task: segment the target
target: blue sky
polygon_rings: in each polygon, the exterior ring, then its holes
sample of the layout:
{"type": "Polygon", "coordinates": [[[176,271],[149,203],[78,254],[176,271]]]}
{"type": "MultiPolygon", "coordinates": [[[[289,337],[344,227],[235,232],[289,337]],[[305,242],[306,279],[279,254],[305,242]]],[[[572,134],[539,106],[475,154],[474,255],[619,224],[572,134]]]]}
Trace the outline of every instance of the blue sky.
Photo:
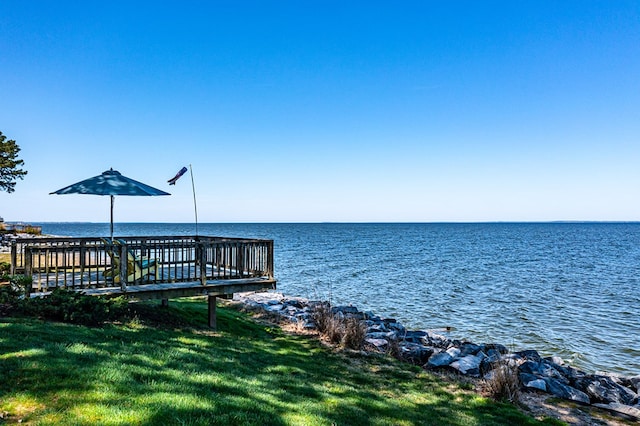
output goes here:
{"type": "Polygon", "coordinates": [[[193,165],[200,222],[640,220],[640,1],[611,1],[305,2],[295,1],[155,2],[131,1],[90,2],[5,0],[0,5],[0,131],[20,145],[28,174],[12,194],[0,193],[0,216],[12,221],[109,221],[109,199],[100,196],[48,195],[52,191],[113,168],[130,177],[172,193],[170,197],[117,197],[115,221],[193,222],[192,185],[187,174],[174,188],[166,183],[182,166],[193,165]]]}

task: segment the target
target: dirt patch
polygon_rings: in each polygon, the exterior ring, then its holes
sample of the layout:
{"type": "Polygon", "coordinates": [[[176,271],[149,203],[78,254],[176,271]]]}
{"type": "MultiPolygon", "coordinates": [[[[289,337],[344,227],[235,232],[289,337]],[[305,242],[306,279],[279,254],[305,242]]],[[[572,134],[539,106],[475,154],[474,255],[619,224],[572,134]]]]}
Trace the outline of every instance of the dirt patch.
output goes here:
{"type": "Polygon", "coordinates": [[[639,425],[636,421],[616,416],[605,410],[590,406],[586,406],[553,397],[549,395],[535,392],[523,392],[520,397],[520,405],[523,411],[536,418],[541,419],[545,417],[558,419],[570,425],[597,425],[618,426],[639,425]]]}

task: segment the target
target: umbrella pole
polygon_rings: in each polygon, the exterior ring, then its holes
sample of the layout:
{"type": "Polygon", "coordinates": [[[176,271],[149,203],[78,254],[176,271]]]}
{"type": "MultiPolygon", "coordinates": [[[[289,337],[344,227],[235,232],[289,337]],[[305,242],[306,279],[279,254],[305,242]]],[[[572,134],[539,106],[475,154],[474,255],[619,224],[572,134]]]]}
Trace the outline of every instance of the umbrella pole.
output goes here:
{"type": "Polygon", "coordinates": [[[114,201],[114,197],[112,194],[110,197],[110,208],[111,206],[110,213],[110,233],[111,239],[113,242],[113,213],[114,201]]]}

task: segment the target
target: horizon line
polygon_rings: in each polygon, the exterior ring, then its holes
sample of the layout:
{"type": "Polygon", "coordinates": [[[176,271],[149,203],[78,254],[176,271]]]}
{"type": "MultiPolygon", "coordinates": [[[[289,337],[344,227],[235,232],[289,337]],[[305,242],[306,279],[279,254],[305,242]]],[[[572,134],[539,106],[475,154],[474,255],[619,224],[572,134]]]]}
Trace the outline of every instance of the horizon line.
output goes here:
{"type": "MultiPolygon", "coordinates": [[[[241,221],[199,222],[200,225],[225,224],[560,224],[565,223],[570,224],[574,223],[577,224],[602,223],[621,224],[640,223],[640,220],[542,220],[538,221],[534,220],[495,220],[493,221],[241,221]]],[[[33,221],[30,223],[43,224],[109,224],[109,222],[77,221],[33,221]]],[[[158,221],[150,221],[146,222],[130,221],[132,222],[122,221],[114,224],[195,224],[195,222],[183,221],[172,222],[158,221]]],[[[12,224],[28,223],[24,221],[9,221],[3,223],[12,224]]]]}

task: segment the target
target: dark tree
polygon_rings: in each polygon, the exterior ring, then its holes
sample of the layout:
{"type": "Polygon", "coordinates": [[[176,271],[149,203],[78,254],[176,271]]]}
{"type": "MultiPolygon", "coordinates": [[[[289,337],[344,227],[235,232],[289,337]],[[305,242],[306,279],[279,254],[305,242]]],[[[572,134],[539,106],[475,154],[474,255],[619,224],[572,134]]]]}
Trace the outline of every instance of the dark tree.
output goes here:
{"type": "Polygon", "coordinates": [[[6,138],[0,131],[0,191],[5,191],[9,193],[14,192],[14,189],[17,179],[23,179],[27,172],[19,168],[25,162],[17,158],[20,149],[14,140],[6,140],[6,138]]]}

